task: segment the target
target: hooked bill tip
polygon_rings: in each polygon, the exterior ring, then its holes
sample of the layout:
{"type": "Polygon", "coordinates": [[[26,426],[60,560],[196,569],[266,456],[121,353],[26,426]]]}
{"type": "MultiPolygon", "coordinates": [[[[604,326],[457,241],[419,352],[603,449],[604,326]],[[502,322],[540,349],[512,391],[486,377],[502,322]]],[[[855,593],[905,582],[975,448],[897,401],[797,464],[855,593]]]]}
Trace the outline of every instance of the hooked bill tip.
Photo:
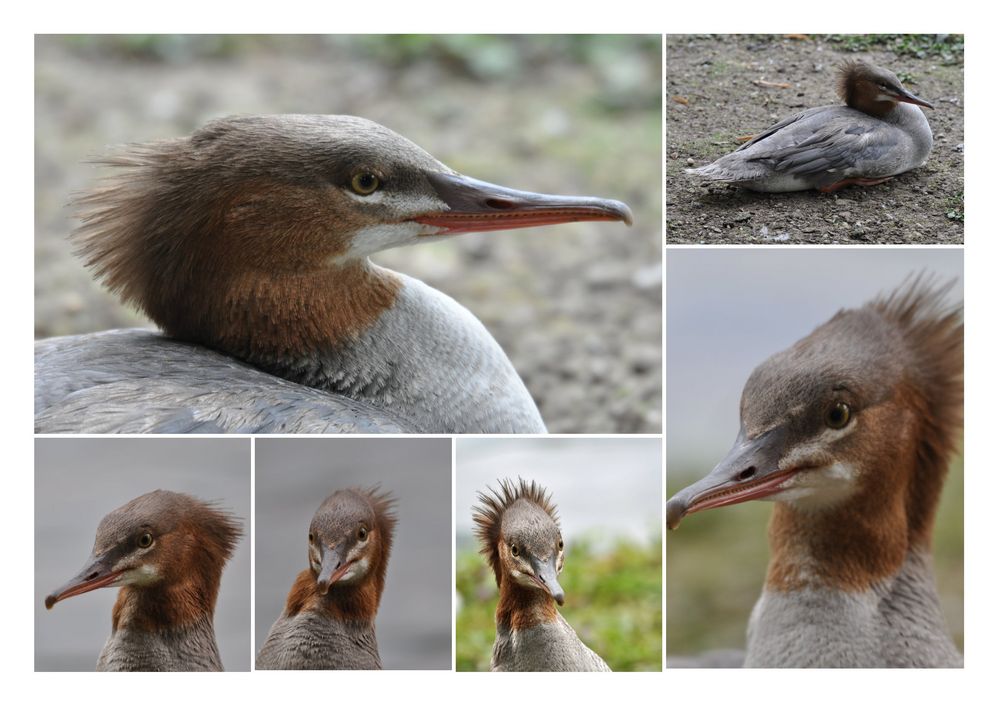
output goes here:
{"type": "Polygon", "coordinates": [[[46,609],[49,610],[56,604],[58,600],[55,595],[50,595],[45,598],[44,603],[46,609]]]}
{"type": "Polygon", "coordinates": [[[615,202],[619,207],[619,211],[622,222],[627,226],[631,227],[633,224],[633,215],[629,206],[622,202],[615,202]]]}
{"type": "Polygon", "coordinates": [[[679,525],[686,512],[686,504],[680,500],[675,498],[668,501],[666,509],[666,523],[669,530],[675,530],[679,525]]]}

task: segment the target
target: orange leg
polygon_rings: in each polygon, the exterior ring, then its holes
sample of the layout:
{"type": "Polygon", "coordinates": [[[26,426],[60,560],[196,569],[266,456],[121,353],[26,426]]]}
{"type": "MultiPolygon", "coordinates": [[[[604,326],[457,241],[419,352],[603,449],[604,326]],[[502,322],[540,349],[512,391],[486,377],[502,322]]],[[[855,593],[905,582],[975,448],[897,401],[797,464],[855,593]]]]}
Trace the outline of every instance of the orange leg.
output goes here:
{"type": "Polygon", "coordinates": [[[847,186],[853,185],[868,186],[880,184],[891,179],[892,176],[879,178],[856,178],[846,179],[817,189],[824,193],[831,193],[847,186]]]}

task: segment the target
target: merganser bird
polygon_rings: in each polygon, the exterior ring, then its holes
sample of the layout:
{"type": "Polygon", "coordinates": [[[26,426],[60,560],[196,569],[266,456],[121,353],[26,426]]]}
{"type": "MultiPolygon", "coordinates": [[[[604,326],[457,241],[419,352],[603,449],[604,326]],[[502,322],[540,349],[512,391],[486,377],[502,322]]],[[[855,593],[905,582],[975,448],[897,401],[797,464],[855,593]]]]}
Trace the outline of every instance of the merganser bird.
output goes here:
{"type": "Polygon", "coordinates": [[[105,516],[98,527],[92,554],[78,575],[44,599],[48,610],[59,601],[103,587],[121,587],[112,614],[112,633],[98,658],[97,671],[223,671],[216,642],[213,620],[222,571],[242,533],[238,520],[214,506],[186,494],[157,490],[139,497],[105,516]]]}
{"type": "Polygon", "coordinates": [[[381,670],[382,665],[377,645],[374,622],[383,590],[396,519],[392,511],[395,500],[376,488],[370,490],[350,489],[337,491],[325,500],[312,519],[308,539],[309,568],[298,575],[287,598],[284,612],[273,625],[256,661],[256,669],[327,670],[381,670]]]}
{"type": "Polygon", "coordinates": [[[813,108],[783,119],[727,155],[706,166],[684,170],[690,174],[710,180],[726,182],[758,192],[783,192],[816,189],[822,192],[832,192],[849,185],[874,185],[925,164],[932,147],[933,136],[925,115],[917,106],[933,108],[931,104],[907,91],[891,71],[859,61],[847,61],[839,69],[838,93],[847,106],[832,105],[813,108]]]}
{"type": "Polygon", "coordinates": [[[496,612],[497,631],[491,662],[491,671],[611,671],[600,657],[584,644],[555,607],[564,603],[564,593],[557,578],[563,567],[564,547],[556,509],[548,492],[534,482],[503,480],[498,492],[490,488],[478,494],[480,505],[473,509],[477,537],[494,573],[500,594],[496,612]]]}
{"type": "Polygon", "coordinates": [[[933,288],[918,279],[858,309],[842,311],[789,349],[772,356],[753,371],[744,389],[740,406],[741,428],[733,448],[708,476],[676,494],[667,504],[667,527],[675,529],[685,515],[755,499],[775,501],[769,532],[771,555],[765,587],[750,617],[745,667],[960,667],[963,661],[947,631],[932,572],[931,533],[940,492],[960,431],[963,409],[963,330],[961,306],[945,304],[946,288],[933,288]]]}
{"type": "Polygon", "coordinates": [[[417,280],[372,264],[368,256],[388,248],[432,241],[456,234],[585,221],[632,221],[631,212],[622,202],[586,197],[562,197],[513,190],[461,176],[406,139],[371,121],[349,116],[276,115],[213,120],[190,137],[134,146],[102,161],[118,171],[80,201],[83,223],[74,237],[87,264],[112,292],[141,310],[162,329],[164,336],[125,330],[36,342],[36,431],[41,432],[316,432],[537,433],[546,431],[536,405],[502,349],[467,308],[417,280]]]}

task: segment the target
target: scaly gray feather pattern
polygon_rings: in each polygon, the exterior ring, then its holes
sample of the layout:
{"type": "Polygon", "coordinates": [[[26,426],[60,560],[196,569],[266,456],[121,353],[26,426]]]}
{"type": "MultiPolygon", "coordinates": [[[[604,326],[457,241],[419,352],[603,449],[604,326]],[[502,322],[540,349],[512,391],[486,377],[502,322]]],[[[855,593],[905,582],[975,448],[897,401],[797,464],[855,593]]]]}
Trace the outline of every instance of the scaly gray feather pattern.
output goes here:
{"type": "Polygon", "coordinates": [[[504,352],[480,322],[468,310],[449,297],[412,278],[400,275],[404,283],[393,306],[356,340],[319,356],[288,360],[258,360],[251,362],[273,375],[219,353],[141,330],[122,330],[39,341],[35,345],[35,424],[37,433],[409,433],[545,433],[545,427],[535,403],[504,352]]]}
{"type": "Polygon", "coordinates": [[[453,299],[415,279],[397,273],[403,284],[392,307],[381,314],[378,320],[355,340],[321,356],[293,361],[255,361],[261,368],[311,387],[328,390],[393,413],[419,433],[544,433],[546,429],[533,399],[501,347],[472,313],[453,299]]]}
{"type": "Polygon", "coordinates": [[[35,430],[39,433],[162,433],[166,434],[187,433],[363,433],[415,431],[393,415],[360,402],[278,378],[209,349],[173,340],[151,331],[133,329],[48,339],[35,342],[35,430]]]}
{"type": "Polygon", "coordinates": [[[896,576],[867,591],[851,592],[828,589],[811,589],[787,592],[765,591],[755,606],[748,629],[748,648],[745,667],[931,668],[938,667],[962,667],[963,661],[948,632],[936,592],[930,554],[913,550],[896,576]]]}
{"type": "Polygon", "coordinates": [[[309,611],[305,611],[291,617],[283,616],[274,623],[266,641],[256,658],[256,669],[261,670],[382,670],[373,622],[344,623],[309,611]]]}
{"type": "Polygon", "coordinates": [[[222,671],[223,667],[220,659],[211,618],[206,616],[192,625],[180,628],[172,628],[153,632],[127,628],[120,629],[110,636],[98,660],[97,671],[132,672],[222,671]]]}
{"type": "Polygon", "coordinates": [[[573,629],[558,613],[555,621],[538,624],[529,628],[513,630],[505,626],[498,626],[491,664],[491,671],[528,671],[611,672],[607,664],[581,641],[573,629]]]}

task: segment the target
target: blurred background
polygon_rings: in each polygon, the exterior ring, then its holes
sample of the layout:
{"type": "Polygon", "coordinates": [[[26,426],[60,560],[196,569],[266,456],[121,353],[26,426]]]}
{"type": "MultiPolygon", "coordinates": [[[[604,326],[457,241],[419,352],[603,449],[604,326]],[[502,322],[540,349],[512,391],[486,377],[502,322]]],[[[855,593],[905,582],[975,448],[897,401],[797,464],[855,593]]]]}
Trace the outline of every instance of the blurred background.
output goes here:
{"type": "Polygon", "coordinates": [[[71,252],[67,237],[75,225],[68,203],[72,194],[91,185],[100,172],[82,160],[101,154],[110,145],[187,135],[209,119],[232,114],[277,113],[346,113],[367,117],[402,133],[454,169],[477,178],[520,189],[621,199],[632,207],[636,224],[586,223],[500,233],[465,235],[454,240],[377,254],[375,261],[419,278],[469,307],[499,341],[530,389],[551,432],[659,432],[661,427],[661,57],[659,36],[177,36],[37,36],[35,48],[36,338],[147,323],[101,289],[71,252]]]}
{"type": "Polygon", "coordinates": [[[50,612],[44,608],[44,597],[77,574],[91,553],[98,524],[105,515],[139,496],[158,489],[187,493],[206,501],[212,501],[241,520],[244,533],[223,573],[214,622],[220,655],[226,671],[250,670],[250,440],[239,439],[72,439],[39,438],[35,440],[35,534],[34,639],[36,671],[93,671],[111,630],[111,612],[119,591],[112,588],[103,588],[59,602],[50,612]]]}
{"type": "Polygon", "coordinates": [[[256,439],[255,488],[255,652],[260,650],[275,620],[280,616],[295,576],[308,567],[307,542],[310,521],[325,498],[339,489],[377,485],[395,495],[397,521],[384,592],[375,623],[380,654],[385,669],[451,669],[451,439],[263,439],[256,439]]]}
{"type": "MultiPolygon", "coordinates": [[[[745,382],[757,364],[802,338],[841,309],[857,307],[901,284],[908,275],[920,272],[934,276],[941,284],[954,281],[949,297],[956,302],[963,300],[963,253],[961,249],[711,249],[669,249],[667,256],[666,435],[667,497],[708,473],[730,448],[739,430],[739,401],[745,382]]],[[[748,617],[762,588],[769,554],[766,535],[771,503],[752,502],[692,515],[667,539],[667,655],[689,655],[710,649],[743,648],[748,617]]],[[[938,586],[948,624],[960,649],[963,645],[963,461],[960,447],[947,479],[937,517],[933,548],[938,586]]]]}
{"type": "Polygon", "coordinates": [[[661,447],[659,439],[459,439],[456,451],[456,569],[457,577],[456,666],[459,671],[488,671],[495,637],[495,612],[498,595],[495,579],[473,534],[472,507],[478,503],[477,492],[497,487],[500,479],[536,481],[549,491],[558,510],[565,546],[565,565],[559,581],[566,594],[566,604],[558,609],[585,644],[598,653],[614,671],[661,671],[662,635],[662,542],[661,447]]]}

